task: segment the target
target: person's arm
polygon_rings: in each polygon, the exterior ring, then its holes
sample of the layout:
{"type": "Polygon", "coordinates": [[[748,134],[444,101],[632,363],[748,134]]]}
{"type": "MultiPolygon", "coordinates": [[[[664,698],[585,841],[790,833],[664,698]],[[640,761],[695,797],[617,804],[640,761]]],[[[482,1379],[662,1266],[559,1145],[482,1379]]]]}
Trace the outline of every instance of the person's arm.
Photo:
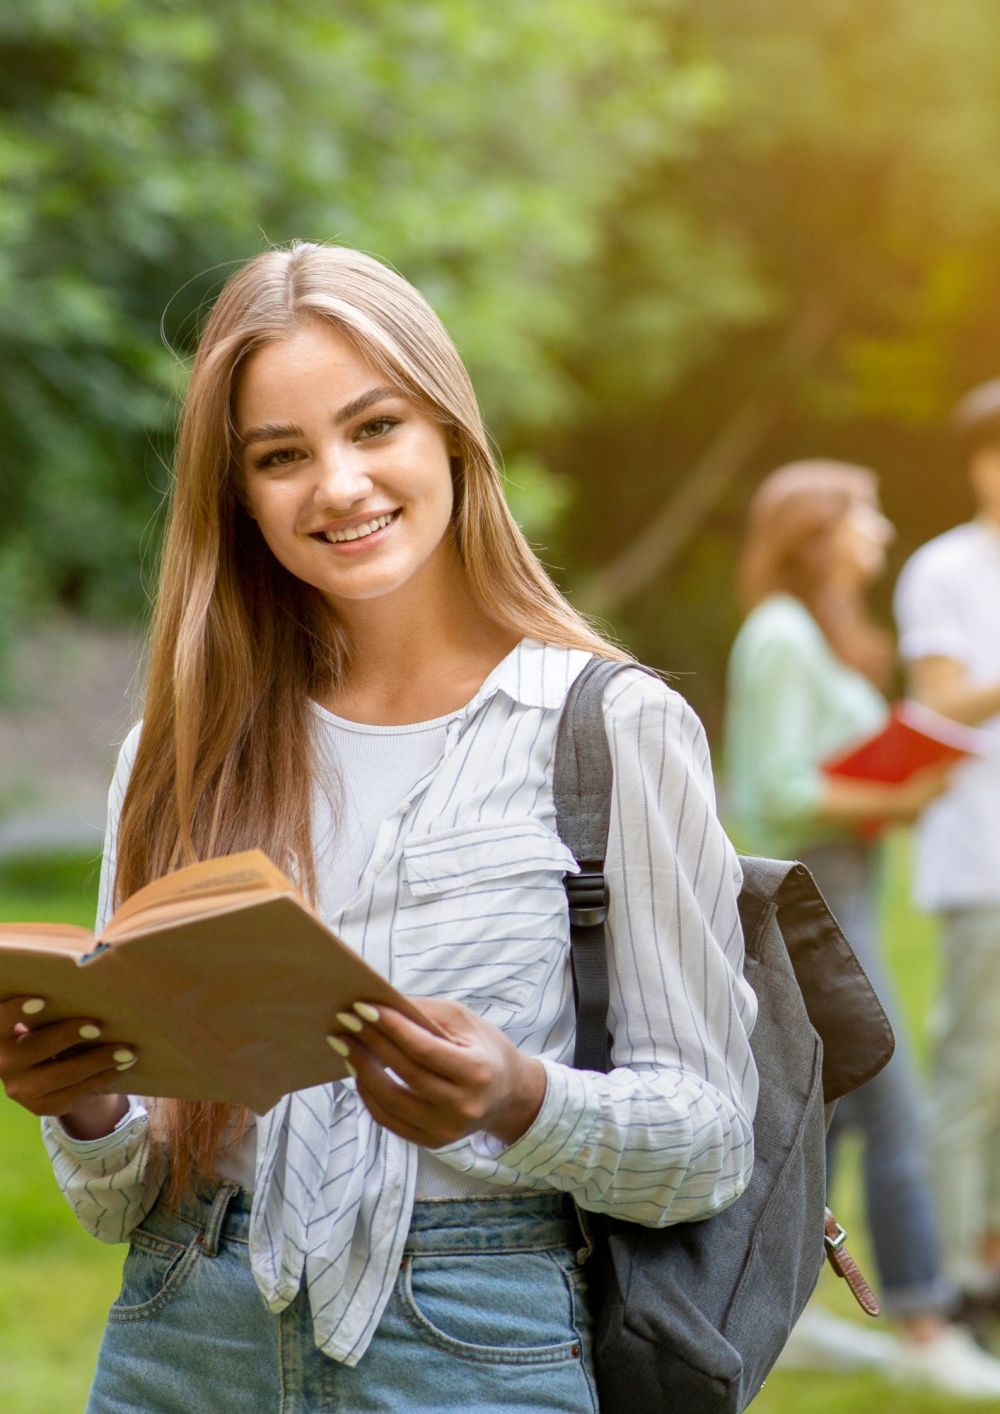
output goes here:
{"type": "Polygon", "coordinates": [[[910,822],[944,789],[945,773],[938,769],[917,773],[899,785],[826,776],[816,756],[816,736],[829,676],[828,655],[815,633],[805,633],[797,619],[780,626],[758,644],[740,685],[739,710],[746,714],[743,728],[752,742],[752,762],[742,768],[752,772],[757,814],[777,826],[818,820],[852,827],[873,821],[899,823],[910,822]]]}
{"type": "Polygon", "coordinates": [[[1000,712],[1000,682],[974,682],[968,668],[975,647],[968,639],[969,626],[960,584],[955,581],[953,565],[940,557],[939,547],[933,543],[916,554],[903,569],[894,592],[894,609],[900,636],[900,653],[907,665],[909,691],[919,701],[943,715],[968,725],[976,725],[1000,712]]]}
{"type": "Polygon", "coordinates": [[[965,667],[961,662],[943,655],[930,655],[911,662],[909,678],[910,691],[916,699],[943,715],[965,724],[976,725],[991,717],[1000,713],[1000,681],[987,684],[976,683],[971,680],[965,667]]]}
{"type": "MultiPolygon", "coordinates": [[[[93,1235],[107,1242],[122,1242],[152,1207],[166,1178],[166,1158],[152,1146],[146,1109],[138,1098],[100,1094],[85,1097],[58,1115],[48,1113],[42,1121],[43,1138],[58,1183],[82,1226],[93,1235]]],[[[138,739],[138,726],[123,743],[109,794],[108,817],[102,865],[96,930],[99,934],[111,916],[118,819],[138,739]]]]}
{"type": "Polygon", "coordinates": [[[874,821],[889,824],[912,823],[932,801],[945,791],[952,767],[951,763],[941,767],[932,767],[916,772],[903,782],[895,784],[829,776],[824,777],[815,810],[816,818],[846,825],[860,825],[874,821]]]}

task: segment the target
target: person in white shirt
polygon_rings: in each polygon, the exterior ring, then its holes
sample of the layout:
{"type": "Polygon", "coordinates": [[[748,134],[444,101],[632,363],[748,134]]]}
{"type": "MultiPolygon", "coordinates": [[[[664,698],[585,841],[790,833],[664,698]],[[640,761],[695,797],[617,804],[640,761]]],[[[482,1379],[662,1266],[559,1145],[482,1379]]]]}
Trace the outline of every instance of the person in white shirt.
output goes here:
{"type": "Polygon", "coordinates": [[[916,900],[940,916],[943,978],[936,1016],[932,1081],[934,1146],[946,1258],[952,1275],[966,1294],[966,1310],[1000,1310],[1000,863],[1000,382],[999,378],[970,391],[956,409],[955,426],[964,447],[977,516],[922,546],[905,565],[894,594],[901,653],[908,665],[912,695],[944,715],[998,733],[998,754],[967,761],[954,769],[947,792],[920,817],[914,875],[916,900]]]}
{"type": "Polygon", "coordinates": [[[207,319],[186,398],[152,640],[144,721],[125,741],[112,787],[100,914],[150,879],[192,859],[258,845],[297,876],[331,926],[445,1028],[443,1038],[365,1000],[330,1020],[330,1046],[350,1062],[351,1078],[290,1095],[258,1119],[218,1105],[124,1099],[101,1090],[132,1062],[126,1038],[95,1037],[101,1017],[45,1024],[44,997],[0,1001],[0,1075],[10,1096],[40,1116],[57,1178],[83,1225],[105,1241],[131,1241],[122,1285],[102,1346],[88,1411],[226,1409],[597,1410],[578,1207],[654,1226],[710,1216],[738,1198],[750,1177],[757,1080],[748,1041],[757,1003],[742,973],[738,861],[717,820],[705,733],[681,697],[644,673],[622,673],[603,704],[614,770],[608,873],[613,1070],[607,1075],[573,1070],[574,1009],[564,875],[577,867],[556,833],[551,779],[556,731],[567,689],[592,654],[624,659],[559,596],[510,516],[468,376],[439,321],[415,289],[379,262],[347,249],[299,243],[255,258],[229,281],[207,319]]]}

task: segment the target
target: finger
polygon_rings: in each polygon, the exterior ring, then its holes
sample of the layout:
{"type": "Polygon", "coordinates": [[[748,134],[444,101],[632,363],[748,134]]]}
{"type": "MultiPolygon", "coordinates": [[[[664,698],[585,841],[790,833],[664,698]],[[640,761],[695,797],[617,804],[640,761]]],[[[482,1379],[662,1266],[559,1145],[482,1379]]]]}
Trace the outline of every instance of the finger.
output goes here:
{"type": "MultiPolygon", "coordinates": [[[[378,1124],[410,1142],[426,1147],[438,1148],[449,1139],[425,1115],[407,1116],[400,1115],[393,1105],[386,1104],[376,1089],[369,1085],[367,1077],[363,1078],[359,1070],[356,1082],[359,1096],[373,1118],[378,1124]]],[[[400,1094],[404,1094],[397,1085],[395,1090],[400,1094]]]]}
{"type": "Polygon", "coordinates": [[[66,1114],[80,1101],[90,1098],[110,1088],[112,1083],[120,1078],[117,1068],[109,1070],[105,1068],[72,1085],[18,1102],[37,1115],[60,1116],[66,1114]]]}
{"type": "Polygon", "coordinates": [[[454,1083],[415,1060],[374,1024],[366,1024],[359,1033],[348,1033],[333,1037],[347,1047],[347,1058],[357,1065],[359,1055],[366,1051],[384,1066],[389,1068],[413,1090],[434,1103],[445,1104],[454,1099],[458,1091],[454,1083]]]}
{"type": "MultiPolygon", "coordinates": [[[[447,1135],[454,1138],[463,1122],[461,1106],[450,1097],[439,1100],[420,1094],[400,1083],[377,1058],[359,1044],[352,1048],[352,1062],[358,1086],[363,1096],[368,1096],[378,1105],[380,1113],[391,1118],[398,1133],[401,1126],[423,1136],[420,1142],[431,1142],[429,1136],[447,1135]]],[[[433,1142],[442,1143],[446,1140],[441,1136],[433,1142]]]]}
{"type": "Polygon", "coordinates": [[[5,1088],[9,1098],[37,1113],[61,1113],[79,1098],[99,1090],[113,1078],[118,1079],[123,1072],[123,1063],[115,1060],[115,1054],[122,1054],[122,1048],[104,1046],[88,1048],[82,1052],[33,1067],[5,1079],[5,1088]],[[67,1097],[71,1092],[75,1098],[67,1103],[67,1097]]]}
{"type": "Polygon", "coordinates": [[[90,1045],[101,1037],[101,1027],[96,1023],[84,1017],[29,1029],[9,1041],[0,1044],[0,1062],[5,1072],[19,1071],[44,1063],[69,1050],[90,1045]]]}
{"type": "Polygon", "coordinates": [[[350,1035],[366,1041],[372,1032],[376,1032],[423,1069],[435,1072],[443,1078],[458,1082],[464,1078],[467,1061],[466,1051],[472,1038],[445,1039],[436,1036],[392,1008],[361,1003],[362,1014],[347,1021],[343,1013],[338,1014],[337,1020],[350,1035]]]}
{"type": "Polygon", "coordinates": [[[0,1036],[12,1035],[17,1024],[29,1023],[36,1017],[44,1014],[46,999],[39,997],[25,995],[0,999],[0,1036]]]}

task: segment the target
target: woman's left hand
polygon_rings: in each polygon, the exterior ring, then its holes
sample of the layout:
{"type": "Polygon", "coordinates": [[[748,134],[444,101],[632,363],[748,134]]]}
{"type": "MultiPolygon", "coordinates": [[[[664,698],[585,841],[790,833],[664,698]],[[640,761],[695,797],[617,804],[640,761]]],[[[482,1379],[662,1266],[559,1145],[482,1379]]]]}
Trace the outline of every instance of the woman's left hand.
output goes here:
{"type": "Polygon", "coordinates": [[[547,1084],[544,1068],[537,1059],[520,1053],[502,1031],[457,1002],[415,997],[415,1004],[447,1034],[438,1037],[392,1008],[359,1003],[351,1014],[337,1014],[338,1031],[329,1040],[354,1068],[359,1095],[376,1121],[399,1136],[426,1147],[437,1148],[482,1130],[511,1145],[526,1132],[541,1108],[547,1084]]]}

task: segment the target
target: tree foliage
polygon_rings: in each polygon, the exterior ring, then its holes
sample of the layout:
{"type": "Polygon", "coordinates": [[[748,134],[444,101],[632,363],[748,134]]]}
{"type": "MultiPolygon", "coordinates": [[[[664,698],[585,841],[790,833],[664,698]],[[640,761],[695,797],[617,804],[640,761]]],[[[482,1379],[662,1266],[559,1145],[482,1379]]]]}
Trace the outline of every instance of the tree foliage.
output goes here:
{"type": "Polygon", "coordinates": [[[512,497],[570,583],[586,580],[667,502],[740,403],[760,391],[782,408],[782,420],[682,558],[629,605],[624,627],[653,661],[698,669],[711,690],[734,614],[728,580],[746,485],[776,461],[802,451],[827,451],[880,465],[907,546],[963,512],[958,492],[932,473],[942,415],[964,385],[994,372],[1000,281],[993,255],[999,233],[1000,15],[990,0],[952,0],[945,25],[938,0],[623,0],[507,0],[502,9],[464,0],[286,0],[281,6],[225,0],[36,0],[0,13],[0,168],[0,414],[9,433],[0,542],[0,622],[48,601],[105,614],[132,611],[142,596],[136,567],[166,481],[172,423],[200,313],[234,262],[297,236],[345,240],[390,260],[425,291],[457,336],[511,468],[512,497]],[[789,327],[817,300],[831,312],[837,334],[809,366],[787,355],[789,327]],[[922,497],[912,496],[913,460],[923,457],[922,497]]]}

